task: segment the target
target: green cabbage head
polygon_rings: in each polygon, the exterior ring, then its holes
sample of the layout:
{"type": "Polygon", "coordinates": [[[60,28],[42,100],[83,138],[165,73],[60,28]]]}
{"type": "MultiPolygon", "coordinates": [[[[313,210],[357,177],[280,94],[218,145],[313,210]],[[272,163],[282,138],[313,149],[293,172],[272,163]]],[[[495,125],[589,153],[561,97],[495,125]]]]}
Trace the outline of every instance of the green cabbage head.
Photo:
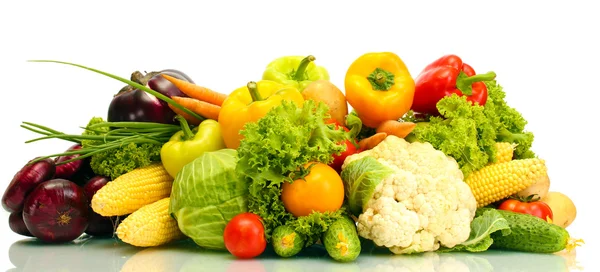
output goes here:
{"type": "Polygon", "coordinates": [[[185,235],[193,239],[195,243],[204,248],[213,249],[225,249],[223,238],[224,227],[236,215],[247,211],[248,184],[236,174],[237,156],[237,151],[233,149],[224,149],[216,151],[204,153],[193,161],[183,167],[174,180],[171,196],[169,213],[177,220],[179,228],[185,235]]]}

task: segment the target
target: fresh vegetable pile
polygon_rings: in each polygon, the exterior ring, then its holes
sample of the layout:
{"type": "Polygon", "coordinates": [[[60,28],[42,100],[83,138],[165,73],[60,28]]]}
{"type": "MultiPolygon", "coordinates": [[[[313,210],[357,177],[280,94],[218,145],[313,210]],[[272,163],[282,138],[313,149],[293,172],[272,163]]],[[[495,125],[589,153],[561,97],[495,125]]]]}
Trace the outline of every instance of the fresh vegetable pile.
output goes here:
{"type": "Polygon", "coordinates": [[[481,252],[492,248],[539,253],[553,253],[578,247],[583,241],[572,237],[566,229],[576,219],[575,203],[565,194],[550,191],[550,180],[544,159],[537,156],[532,149],[534,134],[526,130],[527,120],[506,102],[505,93],[494,72],[479,74],[455,54],[436,59],[414,79],[400,57],[392,52],[375,52],[359,56],[348,68],[342,90],[330,80],[326,67],[316,65],[315,56],[284,56],[268,63],[262,77],[256,81],[240,82],[240,87],[227,94],[203,86],[181,71],[170,69],[144,74],[136,71],[127,79],[81,65],[56,61],[36,61],[66,64],[89,70],[127,84],[115,93],[104,117],[92,116],[80,134],[70,135],[32,122],[23,122],[23,128],[40,135],[26,143],[52,139],[71,141],[73,146],[59,153],[39,156],[28,161],[8,185],[2,199],[2,207],[10,213],[9,224],[13,232],[49,243],[70,242],[85,233],[94,236],[113,236],[132,246],[149,248],[189,238],[202,248],[227,251],[239,258],[258,258],[270,245],[280,257],[289,258],[309,247],[322,247],[335,261],[346,262],[356,260],[364,246],[386,248],[393,254],[417,254],[425,252],[481,252]]]}

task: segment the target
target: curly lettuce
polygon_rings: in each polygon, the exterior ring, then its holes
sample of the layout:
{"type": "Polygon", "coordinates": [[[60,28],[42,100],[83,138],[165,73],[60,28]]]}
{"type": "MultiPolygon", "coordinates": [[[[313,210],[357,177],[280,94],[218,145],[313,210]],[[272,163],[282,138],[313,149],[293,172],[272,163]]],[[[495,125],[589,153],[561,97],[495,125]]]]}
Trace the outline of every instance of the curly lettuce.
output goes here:
{"type": "Polygon", "coordinates": [[[439,111],[442,116],[434,116],[429,118],[428,122],[419,122],[411,134],[406,139],[411,142],[417,141],[430,143],[437,149],[454,158],[457,162],[465,177],[471,173],[485,166],[495,155],[496,150],[494,146],[495,145],[496,133],[494,125],[487,117],[484,112],[484,107],[476,105],[474,106],[469,102],[465,96],[459,96],[454,94],[440,100],[437,105],[439,111]]]}
{"type": "Polygon", "coordinates": [[[517,110],[509,106],[505,100],[506,95],[501,86],[495,81],[484,82],[488,89],[488,98],[484,106],[470,103],[465,96],[459,96],[455,94],[443,98],[436,105],[440,114],[439,116],[429,116],[419,119],[413,116],[411,111],[401,119],[418,123],[413,131],[406,139],[410,141],[430,142],[435,148],[456,159],[465,177],[490,163],[495,161],[496,151],[495,142],[507,142],[516,144],[513,159],[534,158],[535,154],[531,149],[534,137],[533,133],[524,130],[527,122],[517,110]]]}
{"type": "Polygon", "coordinates": [[[259,215],[263,219],[268,240],[270,240],[272,230],[281,225],[287,224],[292,226],[298,233],[307,237],[306,246],[314,244],[331,223],[343,215],[344,209],[331,213],[314,213],[306,217],[297,218],[287,211],[280,199],[282,182],[290,182],[308,173],[301,173],[302,165],[311,162],[320,162],[328,164],[334,160],[332,154],[344,151],[345,147],[343,143],[346,139],[350,139],[350,133],[325,122],[329,117],[328,108],[323,102],[317,104],[314,100],[306,100],[301,107],[286,101],[271,110],[263,117],[256,122],[248,123],[240,133],[244,136],[238,149],[239,162],[236,170],[250,182],[249,189],[248,210],[259,215]]]}
{"type": "Polygon", "coordinates": [[[487,117],[495,124],[498,142],[503,141],[517,144],[513,157],[515,159],[535,158],[535,154],[531,149],[534,138],[533,133],[525,130],[527,123],[526,119],[516,109],[509,106],[505,100],[506,94],[503,90],[502,86],[497,83],[498,82],[494,80],[485,82],[488,90],[488,99],[485,105],[485,112],[487,117]]]}
{"type": "MultiPolygon", "coordinates": [[[[129,143],[125,145],[106,151],[100,151],[91,156],[90,162],[90,166],[93,172],[97,175],[101,175],[109,177],[113,180],[120,176],[137,168],[149,165],[153,162],[160,161],[160,153],[161,145],[148,143],[129,143]]],[[[108,133],[109,127],[103,127],[93,131],[87,129],[81,134],[86,135],[103,135],[108,133]]],[[[83,148],[95,146],[103,143],[102,141],[94,140],[83,140],[81,143],[83,148]]],[[[101,117],[93,117],[89,122],[87,127],[97,124],[105,122],[101,117]]]]}

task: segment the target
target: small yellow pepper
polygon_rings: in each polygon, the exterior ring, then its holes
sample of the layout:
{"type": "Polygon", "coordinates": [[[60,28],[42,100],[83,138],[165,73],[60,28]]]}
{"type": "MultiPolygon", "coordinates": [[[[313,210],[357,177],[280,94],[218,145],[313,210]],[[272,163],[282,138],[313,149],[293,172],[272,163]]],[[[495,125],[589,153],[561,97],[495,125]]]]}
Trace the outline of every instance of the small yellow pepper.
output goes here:
{"type": "Polygon", "coordinates": [[[389,52],[378,52],[376,53],[368,53],[361,56],[350,65],[345,77],[345,86],[346,98],[348,102],[357,113],[364,125],[368,127],[375,128],[384,121],[389,120],[397,120],[409,111],[413,102],[415,87],[414,79],[411,76],[404,62],[396,54],[389,52]]]}
{"type": "Polygon", "coordinates": [[[246,123],[251,122],[255,122],[266,115],[272,108],[280,105],[283,100],[292,101],[299,107],[303,107],[304,99],[300,91],[292,87],[287,87],[277,82],[266,80],[262,80],[257,82],[250,82],[245,86],[234,90],[226,99],[222,105],[218,120],[221,128],[224,141],[227,148],[237,149],[243,137],[240,133],[246,123]]]}

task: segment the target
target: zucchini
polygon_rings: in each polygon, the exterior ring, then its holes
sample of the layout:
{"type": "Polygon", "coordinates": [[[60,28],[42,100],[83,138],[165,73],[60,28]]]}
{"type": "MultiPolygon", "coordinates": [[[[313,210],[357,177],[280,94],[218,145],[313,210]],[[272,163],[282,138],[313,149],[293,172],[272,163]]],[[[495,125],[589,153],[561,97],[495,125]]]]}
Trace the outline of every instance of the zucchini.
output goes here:
{"type": "Polygon", "coordinates": [[[328,253],[334,260],[342,262],[347,262],[355,260],[361,252],[361,243],[358,234],[355,222],[347,216],[343,216],[343,217],[335,221],[327,230],[323,235],[322,240],[326,250],[328,253]]]}
{"type": "Polygon", "coordinates": [[[291,257],[299,253],[303,248],[305,243],[305,239],[302,235],[295,232],[293,228],[287,225],[283,225],[278,227],[273,230],[272,239],[273,248],[276,254],[282,257],[291,257]]]}
{"type": "MultiPolygon", "coordinates": [[[[569,244],[570,236],[566,229],[548,222],[540,218],[531,215],[509,211],[501,210],[497,210],[508,222],[510,227],[511,233],[503,237],[502,232],[497,232],[490,234],[493,241],[492,248],[537,253],[554,253],[566,249],[569,244]]],[[[490,208],[483,208],[477,211],[478,213],[490,208]]]]}

